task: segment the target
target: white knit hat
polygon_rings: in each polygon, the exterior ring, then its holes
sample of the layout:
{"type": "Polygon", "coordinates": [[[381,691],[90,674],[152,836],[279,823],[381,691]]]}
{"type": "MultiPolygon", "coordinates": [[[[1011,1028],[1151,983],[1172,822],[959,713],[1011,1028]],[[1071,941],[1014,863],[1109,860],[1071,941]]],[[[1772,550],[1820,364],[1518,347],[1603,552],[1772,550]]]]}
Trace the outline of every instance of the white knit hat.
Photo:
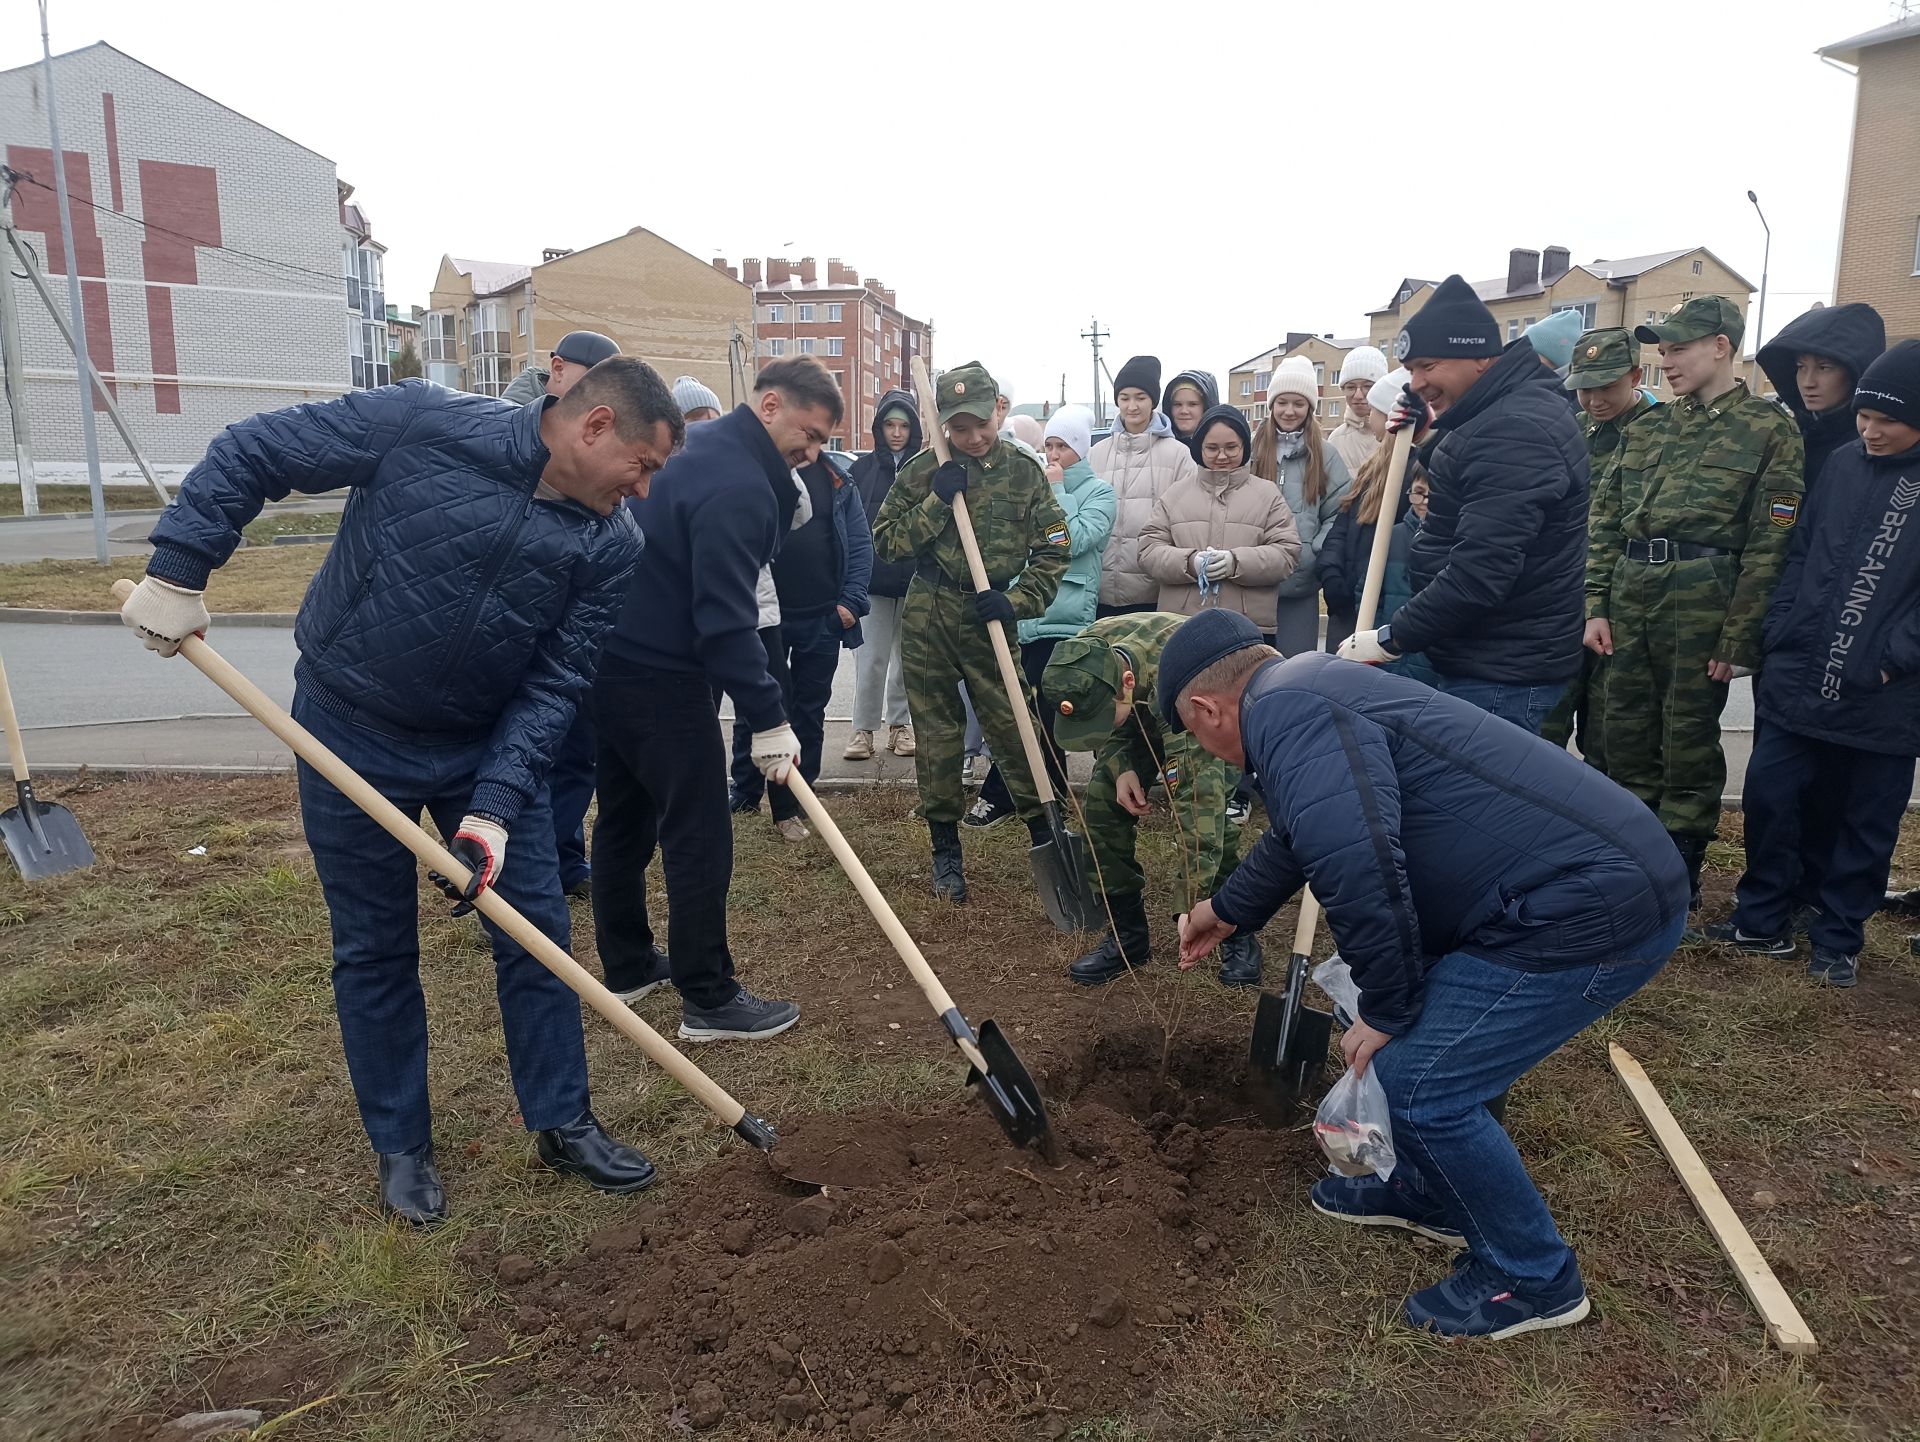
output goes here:
{"type": "Polygon", "coordinates": [[[1385,376],[1389,367],[1386,357],[1382,351],[1372,346],[1359,346],[1348,352],[1344,359],[1340,374],[1342,385],[1354,381],[1376,381],[1385,376]]]}
{"type": "Polygon", "coordinates": [[[1313,363],[1302,356],[1287,357],[1272,373],[1267,389],[1268,402],[1282,394],[1295,394],[1317,403],[1320,389],[1313,363]]]}
{"type": "Polygon", "coordinates": [[[1088,460],[1091,448],[1092,414],[1085,406],[1069,405],[1061,408],[1050,417],[1045,428],[1044,438],[1057,438],[1070,448],[1080,460],[1088,460]]]}
{"type": "Polygon", "coordinates": [[[694,410],[706,408],[718,412],[724,410],[716,394],[696,378],[689,375],[684,375],[676,378],[673,384],[674,398],[683,415],[694,410]]]}
{"type": "Polygon", "coordinates": [[[1388,414],[1410,380],[1410,373],[1404,368],[1397,368],[1374,382],[1367,396],[1367,403],[1371,408],[1384,414],[1388,414]]]}

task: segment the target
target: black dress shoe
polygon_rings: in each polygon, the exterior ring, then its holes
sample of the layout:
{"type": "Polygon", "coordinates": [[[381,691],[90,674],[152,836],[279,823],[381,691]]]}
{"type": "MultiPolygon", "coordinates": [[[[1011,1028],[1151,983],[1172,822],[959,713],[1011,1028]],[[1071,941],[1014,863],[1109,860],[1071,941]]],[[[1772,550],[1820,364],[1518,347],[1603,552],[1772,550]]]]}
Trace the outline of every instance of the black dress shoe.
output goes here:
{"type": "Polygon", "coordinates": [[[1920,916],[1920,887],[1900,891],[1886,891],[1880,910],[1904,916],[1920,916]]]}
{"type": "Polygon", "coordinates": [[[1263,978],[1263,952],[1257,935],[1237,931],[1220,944],[1218,979],[1222,985],[1230,988],[1255,987],[1260,986],[1263,978]]]}
{"type": "Polygon", "coordinates": [[[433,1226],[447,1219],[449,1211],[430,1141],[408,1151],[378,1154],[378,1169],[382,1211],[395,1215],[416,1226],[433,1226]]]}
{"type": "Polygon", "coordinates": [[[597,1190],[613,1194],[628,1194],[646,1188],[656,1179],[656,1167],[638,1150],[613,1140],[589,1111],[585,1111],[565,1126],[536,1132],[536,1149],[543,1164],[557,1172],[580,1177],[597,1190]]]}

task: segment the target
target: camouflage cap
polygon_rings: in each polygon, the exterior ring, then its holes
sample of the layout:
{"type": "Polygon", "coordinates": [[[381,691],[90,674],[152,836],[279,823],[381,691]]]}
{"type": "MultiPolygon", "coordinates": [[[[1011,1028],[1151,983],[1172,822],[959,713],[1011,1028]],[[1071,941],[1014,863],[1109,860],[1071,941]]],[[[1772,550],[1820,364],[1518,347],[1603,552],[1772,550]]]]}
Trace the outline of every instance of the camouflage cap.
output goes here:
{"type": "Polygon", "coordinates": [[[943,424],[958,414],[966,414],[984,420],[991,420],[997,403],[998,393],[997,385],[984,366],[977,362],[968,362],[942,373],[935,386],[938,418],[943,424]]]}
{"type": "Polygon", "coordinates": [[[1566,390],[1596,389],[1616,382],[1640,364],[1640,344],[1626,328],[1605,328],[1588,331],[1578,339],[1573,348],[1569,372],[1563,384],[1566,390]]]}
{"type": "Polygon", "coordinates": [[[1683,343],[1721,334],[1726,335],[1737,352],[1744,335],[1744,317],[1732,300],[1718,295],[1703,295],[1688,299],[1661,323],[1640,325],[1634,329],[1634,337],[1644,343],[1683,343]]]}
{"type": "Polygon", "coordinates": [[[1068,750],[1093,750],[1115,731],[1113,716],[1121,682],[1121,662],[1107,643],[1099,638],[1083,634],[1062,639],[1056,646],[1041,678],[1043,704],[1051,708],[1055,741],[1068,750]]]}

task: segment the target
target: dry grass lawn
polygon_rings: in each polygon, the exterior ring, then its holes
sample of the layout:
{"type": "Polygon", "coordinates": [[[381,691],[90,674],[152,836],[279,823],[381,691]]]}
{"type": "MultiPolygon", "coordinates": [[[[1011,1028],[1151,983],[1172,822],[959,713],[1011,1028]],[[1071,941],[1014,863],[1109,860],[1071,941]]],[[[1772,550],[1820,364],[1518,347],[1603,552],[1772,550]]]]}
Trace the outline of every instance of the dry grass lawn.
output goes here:
{"type": "MultiPolygon", "coordinates": [[[[297,610],[308,586],[330,549],[326,544],[280,547],[264,546],[239,550],[217,573],[206,593],[208,607],[214,614],[246,612],[291,612],[297,610]]],[[[111,581],[122,576],[138,579],[142,564],[137,558],[114,560],[105,569],[92,561],[46,561],[0,566],[0,606],[99,611],[119,609],[111,593],[111,581]]]]}
{"type": "MultiPolygon", "coordinates": [[[[41,484],[36,488],[40,511],[44,513],[74,513],[91,511],[90,486],[68,484],[41,484]]],[[[135,485],[103,485],[104,506],[110,511],[157,509],[162,504],[152,489],[143,483],[135,485]]],[[[0,516],[19,516],[23,514],[22,493],[18,485],[0,486],[0,516]]]]}

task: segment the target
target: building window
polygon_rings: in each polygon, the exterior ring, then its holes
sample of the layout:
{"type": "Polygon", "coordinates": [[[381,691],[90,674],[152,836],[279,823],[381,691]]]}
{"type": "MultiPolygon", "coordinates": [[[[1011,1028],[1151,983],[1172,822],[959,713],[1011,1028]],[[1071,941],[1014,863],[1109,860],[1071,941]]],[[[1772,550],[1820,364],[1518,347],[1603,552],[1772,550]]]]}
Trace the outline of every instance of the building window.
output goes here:
{"type": "Polygon", "coordinates": [[[1649,388],[1656,388],[1663,383],[1664,371],[1661,366],[1655,365],[1646,368],[1643,373],[1643,385],[1649,388]]]}
{"type": "Polygon", "coordinates": [[[1594,328],[1597,311],[1597,301],[1560,303],[1553,307],[1553,313],[1572,311],[1580,313],[1584,330],[1594,328]]]}
{"type": "Polygon", "coordinates": [[[1506,339],[1509,343],[1517,339],[1519,332],[1519,320],[1510,318],[1507,323],[1506,339]]]}
{"type": "Polygon", "coordinates": [[[829,323],[841,323],[843,318],[843,303],[827,303],[827,319],[829,323]]]}
{"type": "Polygon", "coordinates": [[[1652,309],[1648,309],[1645,314],[1645,323],[1650,325],[1656,322],[1656,311],[1652,309]]]}
{"type": "Polygon", "coordinates": [[[1255,391],[1264,393],[1268,388],[1271,377],[1271,373],[1267,371],[1255,371],[1252,384],[1255,391]]]}
{"type": "Polygon", "coordinates": [[[810,337],[799,339],[799,353],[807,355],[815,354],[815,340],[810,337]]]}
{"type": "Polygon", "coordinates": [[[844,338],[834,337],[828,340],[828,355],[838,357],[844,355],[844,338]]]}
{"type": "Polygon", "coordinates": [[[765,318],[768,323],[775,324],[785,323],[786,317],[786,306],[777,304],[771,304],[765,307],[765,318]]]}
{"type": "Polygon", "coordinates": [[[1920,277],[1920,222],[1917,222],[1914,255],[1913,274],[1920,277]]]}
{"type": "Polygon", "coordinates": [[[837,370],[829,371],[836,387],[844,394],[845,388],[845,379],[844,372],[837,370]]]}
{"type": "Polygon", "coordinates": [[[435,362],[450,363],[457,362],[456,331],[455,318],[451,312],[430,312],[424,317],[423,334],[423,360],[430,364],[435,362]]]}
{"type": "Polygon", "coordinates": [[[873,316],[872,321],[872,327],[873,331],[876,336],[880,334],[882,328],[880,315],[876,312],[873,316]]]}
{"type": "Polygon", "coordinates": [[[528,335],[529,315],[529,308],[524,306],[517,309],[516,314],[516,333],[523,337],[528,335]]]}
{"type": "Polygon", "coordinates": [[[871,384],[872,395],[879,396],[882,392],[881,378],[877,373],[872,377],[871,384]]]}
{"type": "Polygon", "coordinates": [[[1526,316],[1523,322],[1523,326],[1530,329],[1537,321],[1537,317],[1533,316],[1526,316]]]}
{"type": "Polygon", "coordinates": [[[797,320],[802,323],[811,323],[814,318],[814,306],[810,303],[802,303],[797,305],[797,320]]]}
{"type": "Polygon", "coordinates": [[[771,357],[779,357],[785,355],[785,338],[772,337],[765,342],[767,349],[767,355],[771,357]]]}
{"type": "Polygon", "coordinates": [[[1243,378],[1241,382],[1240,395],[1244,398],[1248,398],[1252,395],[1253,386],[1251,380],[1243,378]]]}
{"type": "Polygon", "coordinates": [[[867,359],[869,364],[878,365],[880,357],[878,345],[873,342],[869,341],[867,345],[867,359]]]}
{"type": "Polygon", "coordinates": [[[1337,418],[1341,415],[1342,407],[1342,402],[1337,399],[1330,399],[1327,403],[1327,414],[1331,417],[1337,418]]]}
{"type": "Polygon", "coordinates": [[[1696,259],[1691,262],[1691,274],[1699,275],[1703,273],[1703,261],[1696,259]]]}
{"type": "Polygon", "coordinates": [[[1326,369],[1324,363],[1314,363],[1314,371],[1316,383],[1316,389],[1324,388],[1325,382],[1325,375],[1326,369]]]}

